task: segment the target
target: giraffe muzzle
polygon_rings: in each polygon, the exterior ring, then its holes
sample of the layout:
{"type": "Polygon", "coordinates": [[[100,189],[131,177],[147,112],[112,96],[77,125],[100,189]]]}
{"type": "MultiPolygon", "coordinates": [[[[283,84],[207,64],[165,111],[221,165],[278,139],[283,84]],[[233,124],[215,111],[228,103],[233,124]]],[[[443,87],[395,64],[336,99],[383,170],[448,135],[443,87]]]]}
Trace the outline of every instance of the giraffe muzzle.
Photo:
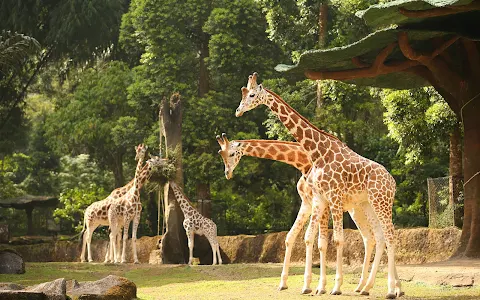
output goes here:
{"type": "Polygon", "coordinates": [[[235,114],[236,117],[239,117],[243,115],[243,111],[239,108],[237,108],[235,114]]]}
{"type": "Polygon", "coordinates": [[[224,171],[226,179],[228,180],[232,178],[232,172],[229,172],[229,170],[225,170],[225,173],[224,171]]]}

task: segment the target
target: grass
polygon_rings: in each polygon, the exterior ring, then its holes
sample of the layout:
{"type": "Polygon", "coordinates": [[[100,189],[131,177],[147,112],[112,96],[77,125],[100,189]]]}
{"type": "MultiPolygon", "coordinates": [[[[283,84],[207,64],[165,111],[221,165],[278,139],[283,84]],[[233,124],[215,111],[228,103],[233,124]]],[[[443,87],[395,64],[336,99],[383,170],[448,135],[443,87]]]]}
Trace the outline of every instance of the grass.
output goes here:
{"type": "MultiPolygon", "coordinates": [[[[281,264],[234,264],[218,266],[153,265],[144,264],[140,265],[113,265],[52,262],[54,263],[26,263],[26,273],[19,275],[10,275],[0,274],[0,282],[15,282],[26,286],[53,280],[58,278],[75,279],[79,281],[88,281],[100,279],[110,274],[126,277],[137,284],[137,294],[140,299],[264,299],[268,298],[277,299],[305,299],[312,296],[300,295],[303,282],[303,267],[295,266],[290,269],[289,289],[279,292],[277,288],[282,268],[281,264]]],[[[480,299],[480,286],[468,288],[458,288],[410,282],[403,282],[402,287],[406,294],[402,299],[480,299]]],[[[371,291],[371,295],[367,297],[352,292],[359,279],[359,273],[347,273],[344,277],[344,283],[342,287],[343,294],[339,296],[322,295],[320,299],[383,299],[386,293],[386,273],[378,273],[375,286],[371,291]]],[[[333,288],[334,271],[329,269],[328,276],[327,290],[333,288]]],[[[318,268],[314,268],[312,288],[316,288],[318,277],[318,268]]]]}

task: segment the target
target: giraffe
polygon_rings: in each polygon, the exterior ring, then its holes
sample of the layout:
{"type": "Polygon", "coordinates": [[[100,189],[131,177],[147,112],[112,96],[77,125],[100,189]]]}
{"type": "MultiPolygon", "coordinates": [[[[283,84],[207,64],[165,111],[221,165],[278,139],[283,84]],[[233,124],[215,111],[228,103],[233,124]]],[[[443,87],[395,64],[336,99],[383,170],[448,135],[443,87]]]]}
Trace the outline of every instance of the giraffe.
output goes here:
{"type": "MultiPolygon", "coordinates": [[[[88,253],[88,263],[93,261],[91,253],[91,241],[94,230],[99,226],[105,226],[109,225],[108,218],[108,210],[112,202],[114,202],[127,193],[133,185],[133,179],[123,187],[114,189],[107,198],[93,203],[87,207],[84,213],[84,220],[83,229],[81,233],[81,237],[83,234],[82,249],[80,259],[81,262],[85,262],[85,254],[86,248],[88,253]]],[[[136,154],[135,158],[137,161],[136,171],[140,169],[142,166],[148,147],[143,144],[140,144],[135,147],[136,154]]],[[[107,248],[105,262],[107,262],[109,250],[107,248]]]]}
{"type": "Polygon", "coordinates": [[[141,216],[142,206],[140,199],[140,190],[144,184],[148,181],[154,170],[161,165],[165,163],[166,159],[162,159],[157,156],[152,156],[146,163],[141,170],[136,172],[133,185],[128,192],[116,201],[111,204],[108,210],[108,218],[111,230],[110,237],[110,254],[117,264],[118,260],[117,254],[120,252],[117,246],[117,238],[121,232],[122,227],[124,228],[123,233],[123,243],[121,259],[121,263],[126,263],[126,244],[128,237],[129,225],[133,220],[132,229],[132,248],[134,263],[139,264],[136,248],[137,231],[141,216]]]}
{"type": "Polygon", "coordinates": [[[188,264],[191,265],[193,258],[194,236],[195,234],[205,235],[209,242],[213,253],[213,265],[217,265],[217,254],[218,256],[218,262],[221,266],[222,260],[217,237],[217,226],[213,221],[200,214],[191,204],[189,200],[178,185],[175,182],[171,181],[169,183],[184,215],[183,225],[187,235],[189,251],[189,259],[188,264]]]}
{"type": "MultiPolygon", "coordinates": [[[[287,288],[287,282],[292,248],[298,234],[302,228],[311,212],[313,194],[305,179],[312,166],[308,156],[299,143],[282,141],[260,140],[238,140],[229,142],[224,132],[221,137],[217,136],[216,138],[221,147],[219,151],[225,166],[225,175],[227,179],[231,178],[234,170],[243,155],[269,159],[283,162],[291,165],[301,171],[302,175],[297,184],[297,189],[302,201],[300,209],[296,219],[286,238],[285,243],[286,247],[283,267],[280,284],[278,289],[283,290],[287,288]]],[[[355,291],[359,292],[364,285],[367,278],[371,255],[375,242],[373,230],[380,230],[378,221],[375,217],[372,209],[369,205],[355,207],[349,212],[360,231],[364,241],[365,253],[360,281],[355,291]],[[373,228],[371,228],[369,222],[373,223],[373,228]]],[[[318,247],[320,252],[321,262],[321,270],[320,274],[323,276],[320,280],[324,287],[326,283],[326,253],[328,242],[328,210],[325,210],[320,219],[319,226],[319,232],[318,247]]],[[[321,294],[327,291],[323,289],[317,292],[321,294]]]]}
{"type": "MultiPolygon", "coordinates": [[[[306,252],[306,263],[302,293],[310,293],[313,244],[314,236],[320,218],[327,207],[329,208],[333,219],[334,239],[337,249],[335,286],[330,294],[337,295],[341,294],[341,286],[343,282],[343,273],[342,264],[344,237],[343,232],[343,211],[352,209],[355,202],[359,205],[368,202],[372,207],[380,223],[385,243],[383,243],[379,233],[375,232],[376,242],[376,253],[382,253],[387,246],[388,270],[388,290],[386,298],[393,299],[401,295],[401,284],[397,277],[395,269],[395,253],[394,228],[392,220],[392,209],[396,186],[395,181],[391,175],[382,165],[361,156],[353,151],[336,137],[317,128],[292,108],[279,96],[260,85],[256,82],[257,72],[249,77],[247,87],[242,87],[242,99],[235,113],[237,117],[261,104],[266,105],[282,122],[308,155],[313,163],[312,168],[306,179],[313,191],[312,212],[309,225],[305,234],[306,252]]],[[[372,269],[365,285],[361,291],[361,295],[369,295],[369,290],[373,287],[380,260],[382,255],[376,255],[372,265],[372,269]]],[[[320,282],[316,292],[322,291],[324,285],[320,282]]]]}

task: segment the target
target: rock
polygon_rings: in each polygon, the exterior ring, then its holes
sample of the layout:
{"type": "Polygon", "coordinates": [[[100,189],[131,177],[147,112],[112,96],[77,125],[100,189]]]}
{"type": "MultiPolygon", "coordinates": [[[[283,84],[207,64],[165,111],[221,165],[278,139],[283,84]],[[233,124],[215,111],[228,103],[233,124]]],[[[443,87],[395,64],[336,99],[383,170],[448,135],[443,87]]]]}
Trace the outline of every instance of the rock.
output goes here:
{"type": "Polygon", "coordinates": [[[13,283],[0,283],[0,291],[5,290],[23,290],[25,287],[19,284],[13,283]]]}
{"type": "Polygon", "coordinates": [[[0,299],[5,300],[47,300],[48,298],[44,293],[40,292],[33,292],[21,290],[2,290],[4,291],[0,291],[0,299]]]}
{"type": "Polygon", "coordinates": [[[9,229],[8,224],[0,224],[0,243],[8,244],[9,242],[9,229]]]}
{"type": "Polygon", "coordinates": [[[97,281],[85,282],[73,282],[68,284],[70,289],[67,289],[67,293],[72,299],[93,300],[105,299],[112,300],[124,300],[135,299],[137,289],[134,283],[126,278],[113,275],[110,275],[97,281]]]}
{"type": "Polygon", "coordinates": [[[5,250],[0,250],[0,274],[21,274],[25,273],[25,265],[23,259],[16,251],[9,249],[3,249],[5,250]]]}
{"type": "Polygon", "coordinates": [[[65,300],[66,298],[66,282],[65,278],[61,278],[50,282],[47,282],[26,288],[25,290],[27,291],[36,292],[41,292],[45,294],[49,300],[65,300]]]}

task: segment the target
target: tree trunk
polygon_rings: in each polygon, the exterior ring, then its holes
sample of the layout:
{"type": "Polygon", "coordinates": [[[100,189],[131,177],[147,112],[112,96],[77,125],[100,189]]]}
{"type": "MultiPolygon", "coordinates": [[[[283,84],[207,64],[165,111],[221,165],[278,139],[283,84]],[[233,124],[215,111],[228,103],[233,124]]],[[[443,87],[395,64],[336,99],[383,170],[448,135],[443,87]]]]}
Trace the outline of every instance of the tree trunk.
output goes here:
{"type": "Polygon", "coordinates": [[[462,162],[461,132],[459,127],[455,127],[450,136],[450,148],[449,152],[450,156],[449,161],[449,204],[454,210],[454,224],[457,226],[461,226],[461,218],[463,215],[463,209],[458,209],[459,203],[460,194],[463,190],[462,181],[463,177],[462,162]]]}
{"type": "Polygon", "coordinates": [[[123,171],[123,155],[119,154],[115,154],[113,159],[114,159],[112,168],[113,174],[114,172],[115,188],[117,188],[123,186],[125,182],[123,171]]]}
{"type": "Polygon", "coordinates": [[[196,185],[197,203],[197,210],[204,216],[208,218],[212,217],[211,201],[210,192],[210,185],[207,183],[199,183],[196,185]]]}
{"type": "MultiPolygon", "coordinates": [[[[164,188],[164,199],[165,209],[166,231],[162,239],[162,259],[163,263],[170,264],[186,263],[188,259],[187,237],[183,225],[184,217],[172,191],[167,183],[164,188]]],[[[182,127],[182,104],[179,94],[174,94],[169,100],[165,99],[162,101],[159,115],[161,124],[162,124],[165,136],[166,150],[166,156],[167,158],[173,154],[169,152],[173,149],[177,149],[177,166],[175,182],[183,188],[183,174],[181,158],[181,150],[182,145],[181,141],[182,127]]]]}
{"type": "Polygon", "coordinates": [[[33,207],[34,206],[30,205],[26,207],[25,210],[27,217],[27,235],[33,235],[33,216],[32,218],[33,212],[33,207]]]}
{"type": "Polygon", "coordinates": [[[474,99],[464,106],[463,113],[464,139],[464,192],[465,196],[464,203],[464,220],[462,232],[462,242],[464,243],[468,240],[466,246],[465,255],[468,257],[480,257],[480,117],[480,96],[477,96],[477,99],[474,99]]]}
{"type": "MultiPolygon", "coordinates": [[[[319,28],[319,33],[318,40],[319,48],[322,49],[326,47],[327,26],[328,24],[328,2],[329,1],[325,0],[320,4],[319,13],[319,18],[318,22],[319,28]]],[[[317,84],[317,109],[320,109],[322,107],[323,103],[322,85],[322,81],[318,79],[317,84]]]]}

